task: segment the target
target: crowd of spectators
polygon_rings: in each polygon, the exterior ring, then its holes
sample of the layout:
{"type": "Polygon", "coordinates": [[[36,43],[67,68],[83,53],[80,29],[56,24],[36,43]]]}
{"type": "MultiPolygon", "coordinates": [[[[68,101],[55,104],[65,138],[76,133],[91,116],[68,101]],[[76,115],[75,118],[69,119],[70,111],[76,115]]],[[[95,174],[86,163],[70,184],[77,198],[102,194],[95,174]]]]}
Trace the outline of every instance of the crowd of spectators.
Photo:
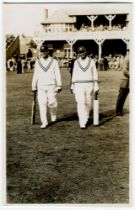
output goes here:
{"type": "MultiPolygon", "coordinates": [[[[17,56],[15,55],[7,60],[6,67],[7,65],[7,71],[15,71],[18,73],[23,73],[27,72],[28,69],[33,70],[35,62],[36,57],[34,57],[31,50],[29,49],[27,54],[25,55],[21,55],[17,56]]],[[[98,55],[91,54],[88,56],[92,58],[95,60],[96,66],[99,71],[116,70],[121,71],[122,69],[122,65],[124,57],[122,54],[115,54],[113,55],[111,54],[103,56],[102,56],[99,60],[98,55]]],[[[71,58],[61,57],[56,57],[57,61],[58,60],[60,67],[68,68],[72,60],[71,58]]],[[[76,57],[72,58],[75,59],[75,58],[76,57]]]]}
{"type": "Polygon", "coordinates": [[[61,27],[57,28],[51,28],[51,27],[47,29],[43,29],[46,31],[44,32],[50,32],[48,33],[53,32],[88,32],[92,31],[90,32],[99,31],[123,31],[127,29],[127,28],[126,24],[112,24],[112,26],[100,24],[94,24],[93,28],[91,25],[92,24],[88,24],[82,23],[80,27],[77,27],[73,25],[69,27],[61,28],[63,27],[59,28],[61,27]]]}
{"type": "Polygon", "coordinates": [[[121,54],[117,54],[113,55],[111,54],[107,56],[102,56],[99,60],[97,55],[92,57],[94,58],[94,59],[96,63],[97,69],[100,71],[105,71],[110,70],[121,71],[122,69],[122,65],[124,58],[125,57],[121,54]]]}
{"type": "Polygon", "coordinates": [[[27,54],[25,55],[15,55],[8,59],[6,64],[7,70],[8,71],[17,71],[15,72],[19,74],[23,73],[26,73],[28,69],[33,70],[35,62],[35,58],[34,58],[30,49],[29,49],[27,54]]]}
{"type": "Polygon", "coordinates": [[[95,25],[92,29],[92,27],[88,25],[82,24],[80,29],[78,30],[81,31],[85,32],[94,31],[111,31],[109,30],[113,31],[126,30],[126,26],[124,25],[118,24],[114,25],[113,24],[111,28],[107,25],[101,25],[103,24],[97,25],[95,25]]]}
{"type": "MultiPolygon", "coordinates": [[[[99,71],[105,71],[110,70],[121,71],[122,69],[122,65],[124,57],[122,54],[115,54],[113,55],[111,54],[103,56],[102,56],[99,60],[98,55],[90,54],[89,57],[93,58],[95,60],[96,66],[99,71]]],[[[65,58],[67,57],[57,58],[59,57],[55,58],[58,60],[60,67],[69,68],[69,70],[71,69],[70,64],[72,65],[72,60],[76,59],[76,57],[70,58],[65,58]]]]}

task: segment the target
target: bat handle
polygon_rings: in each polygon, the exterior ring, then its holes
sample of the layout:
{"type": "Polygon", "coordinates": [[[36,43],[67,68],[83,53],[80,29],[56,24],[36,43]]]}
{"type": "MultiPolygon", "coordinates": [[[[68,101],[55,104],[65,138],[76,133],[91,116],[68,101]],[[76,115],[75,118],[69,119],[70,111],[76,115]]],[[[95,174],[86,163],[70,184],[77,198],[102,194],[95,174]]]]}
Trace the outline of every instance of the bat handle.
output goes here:
{"type": "Polygon", "coordinates": [[[37,91],[34,91],[33,97],[34,95],[34,101],[36,99],[37,91]]]}
{"type": "Polygon", "coordinates": [[[95,91],[94,96],[94,104],[93,117],[93,123],[94,125],[98,125],[99,123],[99,108],[98,95],[98,91],[95,91]]]}
{"type": "Polygon", "coordinates": [[[98,100],[98,91],[95,91],[94,98],[96,100],[98,100]]]}

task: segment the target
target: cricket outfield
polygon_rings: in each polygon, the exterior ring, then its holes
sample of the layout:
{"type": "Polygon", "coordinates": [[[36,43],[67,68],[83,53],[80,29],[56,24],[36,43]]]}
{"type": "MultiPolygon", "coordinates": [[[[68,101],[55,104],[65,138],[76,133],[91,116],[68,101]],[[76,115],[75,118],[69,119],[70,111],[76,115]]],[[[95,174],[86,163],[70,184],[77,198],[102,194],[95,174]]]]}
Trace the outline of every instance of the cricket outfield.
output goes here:
{"type": "Polygon", "coordinates": [[[16,72],[6,72],[6,124],[6,177],[7,203],[34,203],[44,204],[49,203],[61,203],[80,204],[84,203],[89,204],[127,204],[129,201],[129,96],[124,107],[125,116],[119,117],[115,117],[115,106],[119,88],[121,71],[99,71],[100,86],[99,99],[99,126],[93,126],[92,115],[87,130],[80,130],[76,112],[76,105],[74,97],[70,92],[69,86],[70,82],[70,76],[67,69],[61,69],[63,85],[63,89],[58,96],[58,119],[55,123],[51,123],[46,129],[40,129],[40,123],[38,106],[36,116],[36,124],[31,126],[31,108],[33,97],[31,89],[32,72],[28,72],[24,74],[16,74],[16,72]]]}

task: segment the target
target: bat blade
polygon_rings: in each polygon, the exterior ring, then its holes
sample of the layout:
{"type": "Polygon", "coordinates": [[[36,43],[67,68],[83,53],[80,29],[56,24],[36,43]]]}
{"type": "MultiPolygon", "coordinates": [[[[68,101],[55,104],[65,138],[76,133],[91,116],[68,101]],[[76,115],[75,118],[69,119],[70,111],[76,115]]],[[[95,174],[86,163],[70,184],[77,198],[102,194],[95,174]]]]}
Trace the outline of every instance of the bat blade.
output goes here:
{"type": "Polygon", "coordinates": [[[36,92],[34,92],[34,97],[32,103],[32,107],[31,120],[31,124],[34,125],[35,123],[36,109],[36,92]]]}
{"type": "Polygon", "coordinates": [[[93,124],[95,125],[99,125],[99,105],[98,96],[98,92],[95,92],[94,95],[93,108],[93,124]]]}

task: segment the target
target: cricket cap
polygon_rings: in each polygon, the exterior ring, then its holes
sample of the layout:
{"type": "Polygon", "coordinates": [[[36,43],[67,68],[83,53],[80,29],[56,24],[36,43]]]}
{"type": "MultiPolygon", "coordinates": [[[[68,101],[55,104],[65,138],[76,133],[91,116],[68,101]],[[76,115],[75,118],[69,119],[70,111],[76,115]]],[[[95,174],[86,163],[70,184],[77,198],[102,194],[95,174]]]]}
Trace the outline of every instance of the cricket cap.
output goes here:
{"type": "Polygon", "coordinates": [[[77,53],[82,53],[86,52],[86,48],[84,46],[80,46],[77,50],[77,53]]]}
{"type": "Polygon", "coordinates": [[[40,52],[45,52],[50,50],[48,48],[47,45],[42,45],[40,48],[40,52]]]}

